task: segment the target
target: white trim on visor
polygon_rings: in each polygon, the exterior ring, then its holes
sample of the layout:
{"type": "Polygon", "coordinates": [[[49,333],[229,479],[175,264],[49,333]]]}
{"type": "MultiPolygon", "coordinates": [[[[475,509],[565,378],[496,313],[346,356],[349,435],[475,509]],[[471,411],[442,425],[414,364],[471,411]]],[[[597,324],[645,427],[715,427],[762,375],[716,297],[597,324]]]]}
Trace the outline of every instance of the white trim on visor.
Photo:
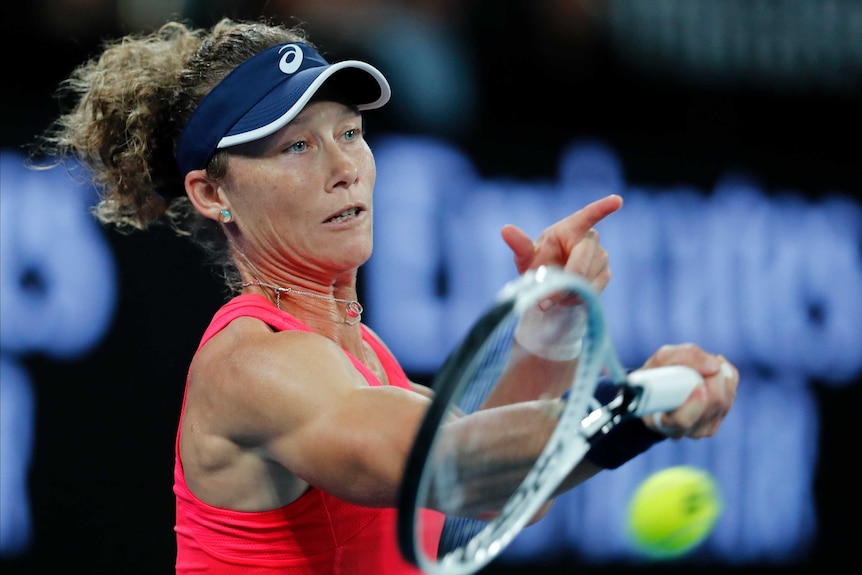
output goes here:
{"type": "Polygon", "coordinates": [[[347,68],[357,68],[368,73],[376,79],[380,87],[381,95],[376,101],[358,106],[359,110],[368,110],[382,107],[389,99],[391,95],[391,89],[386,79],[378,69],[364,62],[353,60],[348,60],[329,65],[309,86],[302,95],[282,116],[266,125],[243,133],[223,137],[218,143],[216,148],[221,149],[257,140],[273,134],[296,117],[327,79],[337,72],[347,68]]]}

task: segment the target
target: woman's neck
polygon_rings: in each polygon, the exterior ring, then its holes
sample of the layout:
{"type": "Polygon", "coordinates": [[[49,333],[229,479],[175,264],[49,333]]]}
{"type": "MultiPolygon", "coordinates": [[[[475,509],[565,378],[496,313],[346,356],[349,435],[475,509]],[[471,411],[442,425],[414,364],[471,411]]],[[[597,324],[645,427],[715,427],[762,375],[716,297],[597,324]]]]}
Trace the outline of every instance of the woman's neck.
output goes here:
{"type": "Polygon", "coordinates": [[[355,297],[355,287],[338,290],[342,292],[347,292],[351,297],[339,297],[335,295],[336,289],[333,285],[328,292],[311,288],[303,289],[290,285],[283,285],[272,283],[255,278],[243,283],[243,289],[251,288],[262,289],[278,308],[287,311],[295,309],[324,314],[336,322],[340,321],[350,326],[360,324],[363,308],[355,297]]]}

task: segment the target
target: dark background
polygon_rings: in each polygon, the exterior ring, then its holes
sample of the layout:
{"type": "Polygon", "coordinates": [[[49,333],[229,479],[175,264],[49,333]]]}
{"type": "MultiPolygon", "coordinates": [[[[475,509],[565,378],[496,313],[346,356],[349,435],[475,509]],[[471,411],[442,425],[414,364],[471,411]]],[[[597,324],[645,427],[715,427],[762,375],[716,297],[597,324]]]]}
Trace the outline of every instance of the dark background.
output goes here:
{"type": "MultiPolygon", "coordinates": [[[[774,84],[766,78],[707,78],[635,66],[599,23],[604,2],[570,2],[568,28],[549,15],[555,2],[464,2],[453,16],[451,3],[425,2],[437,18],[449,18],[470,54],[480,101],[465,128],[437,133],[460,144],[487,177],[554,178],[559,151],[575,138],[596,137],[610,143],[621,157],[630,182],[661,186],[683,182],[709,190],[723,173],[738,169],[757,176],[768,193],[790,190],[814,199],[838,192],[862,200],[859,135],[862,131],[862,66],[855,60],[841,67],[841,83],[802,78],[796,83],[774,84]]],[[[35,355],[27,359],[36,392],[36,438],[30,478],[35,529],[33,547],[25,556],[0,561],[4,573],[65,573],[155,574],[172,572],[174,555],[172,475],[174,437],[187,364],[212,313],[221,303],[221,285],[200,262],[196,248],[162,230],[128,236],[105,231],[116,255],[120,277],[119,307],[109,336],[85,358],[69,363],[35,355]]],[[[132,30],[120,20],[116,3],[41,0],[30,3],[7,2],[2,5],[3,71],[1,146],[15,148],[30,142],[58,111],[52,91],[77,63],[94,53],[100,41],[132,30]]],[[[808,565],[850,561],[861,490],[852,468],[859,453],[856,425],[862,380],[842,387],[816,385],[822,412],[822,438],[817,479],[817,505],[822,531],[808,565]]],[[[290,10],[291,2],[221,2],[201,3],[189,14],[206,25],[217,15],[253,16],[290,10]]],[[[384,109],[373,121],[375,130],[435,133],[435,126],[417,124],[384,109]]],[[[547,572],[550,566],[515,567],[494,566],[488,572],[547,572]]],[[[616,571],[618,567],[578,566],[581,572],[616,571]]],[[[347,42],[343,47],[362,57],[363,45],[347,42]]],[[[752,566],[747,571],[783,571],[780,567],[752,566]]],[[[312,36],[325,46],[330,29],[312,36]]],[[[296,10],[308,10],[307,3],[297,2],[296,10]]],[[[560,571],[579,564],[576,557],[560,571]]],[[[370,2],[363,15],[381,2],[370,2]]]]}

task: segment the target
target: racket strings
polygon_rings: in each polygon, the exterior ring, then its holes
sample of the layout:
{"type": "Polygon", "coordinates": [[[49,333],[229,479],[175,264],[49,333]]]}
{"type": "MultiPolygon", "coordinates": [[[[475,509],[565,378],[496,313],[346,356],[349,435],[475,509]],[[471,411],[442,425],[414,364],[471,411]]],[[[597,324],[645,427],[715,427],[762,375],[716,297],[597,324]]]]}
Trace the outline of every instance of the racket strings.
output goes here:
{"type": "Polygon", "coordinates": [[[466,380],[465,390],[457,404],[462,413],[473,413],[479,409],[499,381],[508,363],[512,346],[514,330],[517,323],[517,316],[513,313],[508,315],[494,330],[480,350],[477,356],[480,360],[470,368],[470,372],[466,380]]]}
{"type": "MultiPolygon", "coordinates": [[[[498,555],[535,514],[589,448],[581,422],[599,404],[593,394],[606,360],[605,328],[597,299],[586,282],[569,274],[550,274],[544,279],[525,277],[515,283],[513,293],[503,298],[479,320],[443,366],[434,385],[438,395],[424,424],[414,465],[409,466],[412,476],[400,507],[405,520],[399,524],[399,539],[406,556],[430,575],[465,575],[473,573],[498,555]],[[544,366],[537,372],[528,372],[536,358],[532,358],[529,365],[521,363],[523,348],[515,345],[519,355],[513,356],[514,333],[522,310],[529,309],[544,298],[558,294],[584,294],[578,301],[588,309],[587,328],[577,369],[569,369],[565,378],[555,376],[564,370],[544,366]],[[458,426],[446,427],[451,418],[473,415],[489,406],[519,409],[515,404],[551,399],[556,411],[547,419],[549,435],[540,434],[543,444],[527,450],[513,440],[520,425],[508,419],[502,428],[475,426],[475,434],[468,424],[462,436],[448,434],[458,426]],[[428,507],[446,511],[440,532],[421,524],[418,511],[428,507]],[[467,516],[468,511],[482,509],[483,501],[499,501],[493,512],[467,516]],[[439,534],[437,553],[429,553],[419,542],[439,534]],[[524,471],[494,486],[494,481],[517,467],[524,471]],[[528,461],[519,460],[519,454],[530,453],[528,461]],[[490,445],[487,462],[481,450],[490,445]],[[475,446],[464,443],[476,440],[475,446]]],[[[535,425],[535,416],[523,425],[535,425]]]]}

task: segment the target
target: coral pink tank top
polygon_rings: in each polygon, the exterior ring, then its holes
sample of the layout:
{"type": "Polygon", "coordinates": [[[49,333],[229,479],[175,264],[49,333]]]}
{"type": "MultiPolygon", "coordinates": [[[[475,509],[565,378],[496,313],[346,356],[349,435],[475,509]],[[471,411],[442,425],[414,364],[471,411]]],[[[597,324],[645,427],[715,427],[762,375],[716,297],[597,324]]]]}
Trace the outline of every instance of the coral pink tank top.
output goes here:
{"type": "MultiPolygon", "coordinates": [[[[338,499],[312,486],[297,500],[281,508],[260,512],[242,512],[214,507],[198,499],[187,486],[180,457],[178,432],[174,476],[174,492],[176,496],[177,574],[244,575],[306,574],[361,575],[418,575],[420,571],[406,562],[397,548],[397,510],[360,507],[338,499]]],[[[217,312],[202,338],[199,348],[234,319],[245,316],[258,318],[278,330],[312,330],[292,316],[279,310],[263,297],[255,294],[245,294],[232,299],[217,312]]],[[[386,372],[390,385],[410,389],[408,378],[393,356],[363,325],[362,338],[373,348],[386,372]]],[[[368,368],[348,354],[356,368],[372,386],[382,385],[368,368]]],[[[442,516],[429,512],[427,519],[436,527],[429,531],[439,533],[442,528],[442,516]]],[[[430,544],[436,550],[436,540],[430,544]]]]}

